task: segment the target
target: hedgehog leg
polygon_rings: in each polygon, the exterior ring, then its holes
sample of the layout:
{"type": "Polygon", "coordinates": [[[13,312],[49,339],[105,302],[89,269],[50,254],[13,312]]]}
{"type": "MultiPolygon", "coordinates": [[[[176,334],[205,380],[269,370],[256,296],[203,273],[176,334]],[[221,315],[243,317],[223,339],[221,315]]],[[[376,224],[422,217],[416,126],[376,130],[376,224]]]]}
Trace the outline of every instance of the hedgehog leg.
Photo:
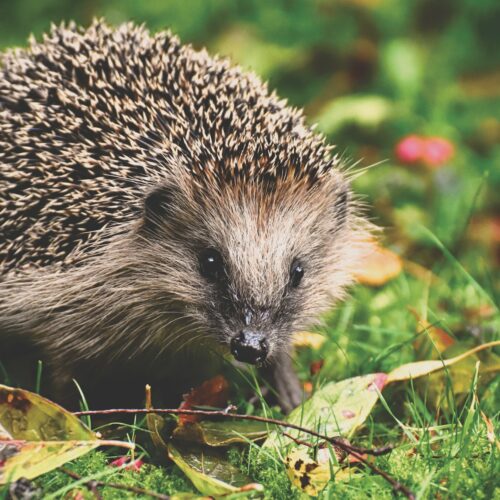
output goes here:
{"type": "Polygon", "coordinates": [[[271,366],[265,368],[263,375],[270,383],[277,393],[277,401],[284,413],[288,413],[303,402],[304,394],[299,380],[293,367],[292,359],[289,354],[285,352],[277,356],[271,366]]]}
{"type": "Polygon", "coordinates": [[[47,395],[50,399],[59,404],[69,411],[77,411],[81,409],[80,400],[80,395],[74,381],[75,376],[72,372],[48,362],[47,366],[49,374],[49,382],[50,382],[47,395]]]}

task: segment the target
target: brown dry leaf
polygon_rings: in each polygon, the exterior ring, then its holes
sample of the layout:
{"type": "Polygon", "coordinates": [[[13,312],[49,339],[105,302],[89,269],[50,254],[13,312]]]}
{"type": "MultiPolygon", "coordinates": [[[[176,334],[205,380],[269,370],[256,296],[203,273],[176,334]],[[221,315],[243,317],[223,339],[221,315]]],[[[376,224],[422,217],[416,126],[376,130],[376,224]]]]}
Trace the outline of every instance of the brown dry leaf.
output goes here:
{"type": "Polygon", "coordinates": [[[315,333],[306,331],[303,331],[294,333],[292,342],[294,347],[310,347],[314,349],[319,349],[323,345],[325,341],[325,337],[319,333],[315,333]]]}
{"type": "Polygon", "coordinates": [[[487,437],[490,443],[492,444],[496,444],[498,450],[500,451],[500,442],[496,437],[493,423],[489,417],[487,417],[485,413],[481,411],[481,416],[486,426],[487,430],[487,437]]]}
{"type": "Polygon", "coordinates": [[[392,251],[379,245],[374,243],[360,264],[360,269],[355,272],[355,277],[359,283],[370,286],[379,286],[383,285],[400,274],[403,268],[402,258],[392,251]]]}
{"type": "MultiPolygon", "coordinates": [[[[494,425],[490,418],[482,411],[480,411],[481,418],[485,424],[487,431],[487,440],[493,445],[494,443],[500,452],[500,441],[496,437],[494,425]]],[[[474,398],[475,406],[479,406],[479,401],[475,393],[474,398]]]]}
{"type": "MultiPolygon", "coordinates": [[[[199,386],[191,390],[188,394],[184,395],[184,400],[179,407],[179,409],[192,409],[197,406],[207,406],[219,408],[223,408],[227,406],[229,391],[229,385],[227,381],[221,374],[206,381],[199,386]]],[[[181,415],[179,418],[179,423],[182,424],[189,422],[193,423],[199,421],[199,417],[195,415],[181,415]]]]}
{"type": "MultiPolygon", "coordinates": [[[[422,333],[417,338],[414,343],[415,350],[422,352],[425,348],[425,343],[430,343],[432,347],[432,351],[434,351],[437,357],[436,349],[439,354],[443,352],[455,343],[455,339],[442,329],[434,326],[425,320],[419,321],[419,329],[422,333]]],[[[425,356],[418,356],[421,358],[425,356]]]]}
{"type": "Polygon", "coordinates": [[[417,321],[417,333],[418,335],[413,343],[418,359],[426,359],[430,357],[433,359],[437,359],[441,353],[456,343],[455,339],[449,335],[446,331],[433,325],[424,318],[421,317],[414,308],[409,308],[411,313],[414,315],[417,321]]]}

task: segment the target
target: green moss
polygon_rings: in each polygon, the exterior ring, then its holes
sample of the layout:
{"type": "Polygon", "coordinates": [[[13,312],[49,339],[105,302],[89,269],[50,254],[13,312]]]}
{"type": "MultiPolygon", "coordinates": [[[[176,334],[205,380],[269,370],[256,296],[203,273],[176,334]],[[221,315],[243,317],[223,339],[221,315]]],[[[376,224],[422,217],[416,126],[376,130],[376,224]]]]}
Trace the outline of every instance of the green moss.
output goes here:
{"type": "MultiPolygon", "coordinates": [[[[109,465],[110,459],[105,452],[96,451],[88,454],[64,466],[84,478],[91,479],[107,469],[111,474],[99,479],[104,482],[134,486],[169,495],[178,492],[194,492],[192,485],[175,466],[160,466],[145,464],[137,471],[118,470],[109,465]]],[[[40,477],[36,482],[46,494],[57,492],[76,481],[61,471],[54,471],[40,477]]],[[[137,498],[135,494],[109,487],[100,487],[99,489],[104,499],[137,498]]]]}

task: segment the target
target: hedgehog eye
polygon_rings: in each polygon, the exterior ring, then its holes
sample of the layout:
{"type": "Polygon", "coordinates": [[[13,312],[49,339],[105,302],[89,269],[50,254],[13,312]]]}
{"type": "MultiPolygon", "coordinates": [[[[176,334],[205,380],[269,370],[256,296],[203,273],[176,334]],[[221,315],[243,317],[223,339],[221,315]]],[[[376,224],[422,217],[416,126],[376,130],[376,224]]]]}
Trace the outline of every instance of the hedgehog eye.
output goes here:
{"type": "Polygon", "coordinates": [[[209,248],[202,251],[199,255],[199,262],[200,272],[203,277],[212,282],[218,281],[222,279],[225,273],[224,268],[224,264],[223,259],[220,253],[216,250],[212,248],[209,248]]]}
{"type": "Polygon", "coordinates": [[[296,260],[293,261],[290,272],[290,283],[292,287],[297,288],[300,283],[303,277],[304,273],[304,269],[300,261],[296,259],[296,260]]]}

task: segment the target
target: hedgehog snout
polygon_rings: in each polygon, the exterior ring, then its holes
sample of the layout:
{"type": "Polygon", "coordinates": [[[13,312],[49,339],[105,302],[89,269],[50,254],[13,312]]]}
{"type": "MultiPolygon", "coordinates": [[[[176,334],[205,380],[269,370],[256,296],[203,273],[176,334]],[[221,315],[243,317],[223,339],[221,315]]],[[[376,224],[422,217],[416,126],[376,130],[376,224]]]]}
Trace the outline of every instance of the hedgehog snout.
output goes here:
{"type": "Polygon", "coordinates": [[[265,336],[261,331],[257,331],[245,328],[238,333],[230,342],[231,351],[236,360],[252,364],[262,364],[265,360],[269,351],[269,347],[268,342],[265,336]]]}

